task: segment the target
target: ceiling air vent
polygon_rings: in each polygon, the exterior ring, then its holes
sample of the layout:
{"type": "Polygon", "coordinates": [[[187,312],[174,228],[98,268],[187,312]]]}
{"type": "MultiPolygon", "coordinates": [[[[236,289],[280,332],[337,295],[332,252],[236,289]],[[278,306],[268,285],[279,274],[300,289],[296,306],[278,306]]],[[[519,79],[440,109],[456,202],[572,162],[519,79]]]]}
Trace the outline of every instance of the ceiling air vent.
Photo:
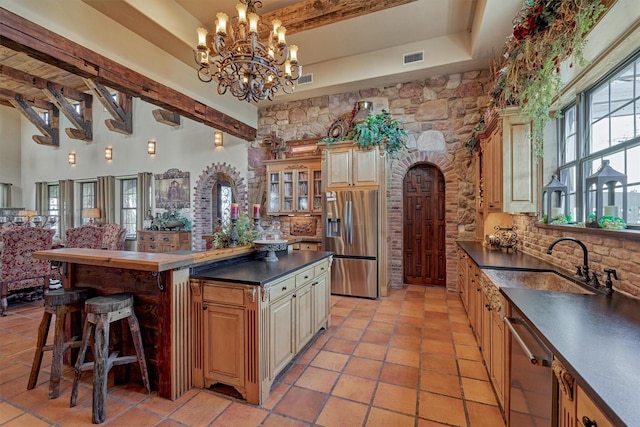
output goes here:
{"type": "Polygon", "coordinates": [[[403,59],[403,64],[405,65],[424,61],[424,51],[419,51],[421,52],[416,52],[412,53],[404,54],[403,59]]]}
{"type": "Polygon", "coordinates": [[[313,74],[311,73],[307,74],[304,74],[299,77],[297,83],[299,85],[309,84],[313,82],[313,74]]]}

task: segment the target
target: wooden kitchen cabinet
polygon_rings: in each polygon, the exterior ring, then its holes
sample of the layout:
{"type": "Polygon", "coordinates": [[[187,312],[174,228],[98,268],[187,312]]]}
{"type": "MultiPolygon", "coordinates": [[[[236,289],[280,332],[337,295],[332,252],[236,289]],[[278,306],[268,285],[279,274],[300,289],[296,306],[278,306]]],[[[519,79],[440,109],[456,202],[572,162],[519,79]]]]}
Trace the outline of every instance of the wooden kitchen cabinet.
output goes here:
{"type": "Polygon", "coordinates": [[[464,250],[460,249],[458,251],[458,291],[464,307],[467,312],[467,314],[469,310],[468,287],[467,274],[468,276],[468,256],[464,250]]]}
{"type": "Polygon", "coordinates": [[[368,150],[361,149],[349,141],[345,142],[335,143],[324,148],[322,162],[322,168],[324,175],[323,180],[326,190],[357,187],[377,187],[380,183],[380,169],[382,161],[380,156],[378,146],[368,150]]]}
{"type": "Polygon", "coordinates": [[[136,247],[138,252],[143,252],[160,253],[181,250],[191,250],[191,232],[187,231],[165,231],[137,230],[137,242],[136,247]]]}
{"type": "Polygon", "coordinates": [[[576,396],[577,401],[576,404],[576,427],[614,427],[614,424],[606,417],[602,411],[593,401],[579,385],[576,386],[577,391],[576,396]]]}
{"type": "Polygon", "coordinates": [[[510,108],[494,112],[483,131],[477,135],[480,142],[476,158],[477,178],[477,225],[479,229],[484,231],[484,221],[489,213],[497,212],[512,213],[528,213],[537,211],[537,196],[539,187],[538,168],[530,139],[530,122],[519,115],[519,110],[515,108],[510,108]]]}
{"type": "Polygon", "coordinates": [[[218,383],[234,387],[249,403],[259,405],[267,399],[272,385],[276,377],[313,338],[321,328],[328,329],[330,320],[330,272],[331,258],[325,258],[264,285],[237,284],[205,279],[191,279],[193,315],[192,319],[195,344],[193,353],[193,382],[195,386],[206,388],[218,383]]]}
{"type": "Polygon", "coordinates": [[[270,160],[264,162],[267,168],[268,188],[267,214],[271,215],[292,214],[320,214],[322,210],[322,175],[319,157],[310,157],[308,158],[297,158],[270,160]]]}

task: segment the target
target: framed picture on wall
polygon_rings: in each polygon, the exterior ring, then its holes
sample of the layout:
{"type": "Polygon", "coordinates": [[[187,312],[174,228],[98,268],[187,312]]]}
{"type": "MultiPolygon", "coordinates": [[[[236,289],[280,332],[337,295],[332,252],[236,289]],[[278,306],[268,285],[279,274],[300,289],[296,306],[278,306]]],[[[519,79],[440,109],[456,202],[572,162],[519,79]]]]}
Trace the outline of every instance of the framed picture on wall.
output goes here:
{"type": "Polygon", "coordinates": [[[155,207],[167,209],[181,209],[190,207],[190,176],[189,172],[183,172],[177,169],[169,169],[167,172],[155,175],[155,207]]]}

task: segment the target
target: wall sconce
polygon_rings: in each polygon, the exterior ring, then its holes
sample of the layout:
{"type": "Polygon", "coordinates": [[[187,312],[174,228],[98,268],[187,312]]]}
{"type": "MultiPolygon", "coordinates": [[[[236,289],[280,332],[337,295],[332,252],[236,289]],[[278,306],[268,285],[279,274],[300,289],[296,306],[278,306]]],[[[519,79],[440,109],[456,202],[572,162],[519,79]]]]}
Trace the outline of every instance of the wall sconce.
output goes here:
{"type": "Polygon", "coordinates": [[[222,131],[215,131],[214,134],[214,143],[215,147],[219,147],[223,146],[223,135],[222,131]]]}
{"type": "Polygon", "coordinates": [[[112,147],[106,147],[105,150],[105,159],[109,161],[113,160],[112,159],[112,147]]]}
{"type": "Polygon", "coordinates": [[[68,156],[68,161],[70,165],[75,165],[76,163],[76,154],[74,152],[70,152],[68,156]]]}
{"type": "Polygon", "coordinates": [[[156,151],[156,141],[154,140],[150,140],[149,139],[147,148],[148,154],[153,155],[155,155],[156,151]]]}

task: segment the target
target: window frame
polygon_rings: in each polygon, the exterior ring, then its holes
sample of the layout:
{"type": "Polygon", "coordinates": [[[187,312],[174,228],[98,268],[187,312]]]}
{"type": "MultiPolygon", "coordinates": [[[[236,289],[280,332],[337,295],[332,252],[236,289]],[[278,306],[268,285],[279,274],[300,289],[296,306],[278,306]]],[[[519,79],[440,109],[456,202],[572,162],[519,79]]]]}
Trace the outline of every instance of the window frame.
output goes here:
{"type": "Polygon", "coordinates": [[[119,195],[120,225],[127,230],[126,239],[135,239],[137,234],[137,216],[138,212],[137,201],[137,177],[124,177],[119,179],[119,187],[120,193],[119,195]],[[125,184],[130,181],[133,184],[130,190],[133,191],[133,195],[132,199],[133,207],[127,205],[129,204],[125,198],[131,195],[125,192],[125,184]],[[132,212],[133,223],[127,220],[127,212],[132,212]]]}

